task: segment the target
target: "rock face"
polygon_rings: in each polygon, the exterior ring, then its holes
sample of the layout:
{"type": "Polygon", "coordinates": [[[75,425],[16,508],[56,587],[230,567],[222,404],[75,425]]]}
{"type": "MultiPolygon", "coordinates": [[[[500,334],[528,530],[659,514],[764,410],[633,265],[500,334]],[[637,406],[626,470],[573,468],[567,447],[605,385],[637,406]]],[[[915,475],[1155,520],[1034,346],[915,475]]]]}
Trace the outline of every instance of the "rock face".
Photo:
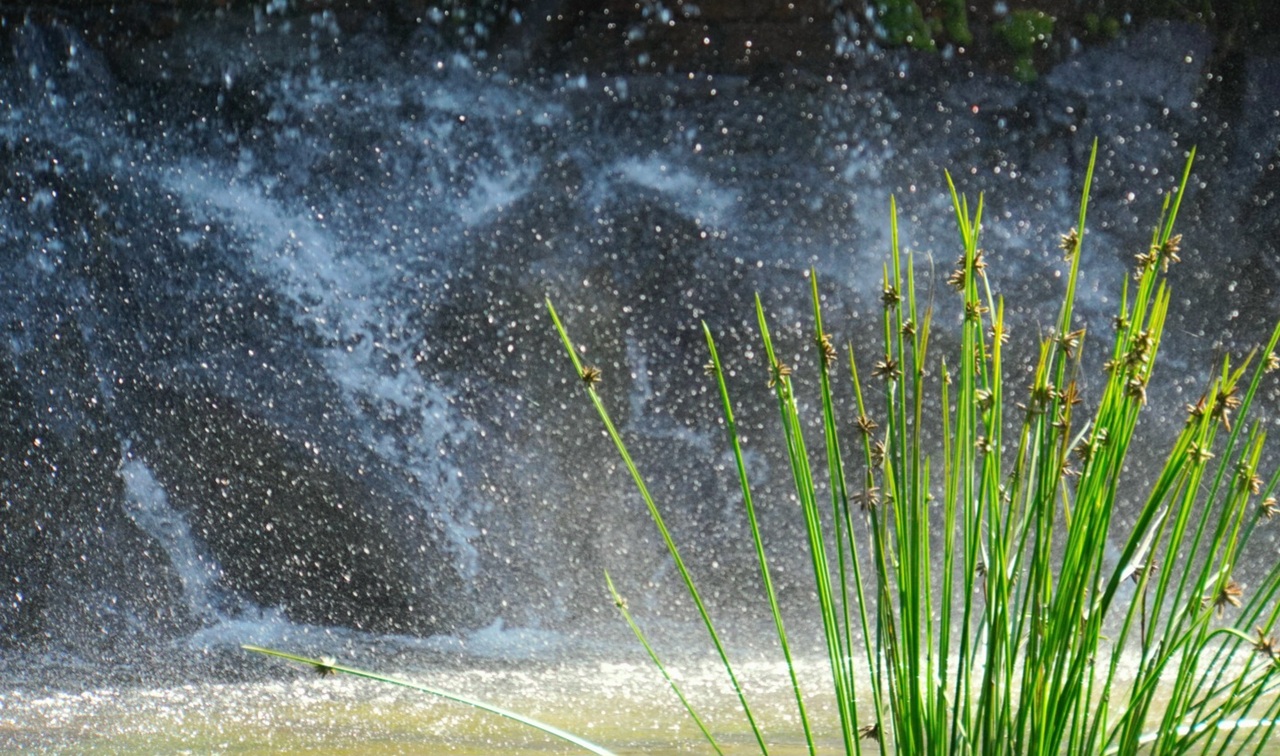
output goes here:
{"type": "Polygon", "coordinates": [[[1007,71],[1022,65],[1033,77],[1035,68],[1051,66],[1082,43],[1103,43],[1154,18],[1196,22],[1208,28],[1226,57],[1243,48],[1257,48],[1280,24],[1280,4],[1228,1],[1151,3],[1146,0],[1010,0],[969,3],[953,0],[800,0],[791,3],[766,0],[606,0],[294,0],[272,3],[261,0],[51,0],[43,3],[0,7],[0,17],[11,19],[63,20],[107,48],[130,49],[136,41],[166,36],[193,19],[248,13],[300,19],[323,13],[345,31],[374,30],[411,48],[421,33],[452,39],[471,51],[489,55],[512,72],[567,70],[595,74],[689,72],[760,75],[783,69],[829,70],[833,61],[861,44],[940,49],[1007,71]],[[1024,25],[1032,37],[1020,38],[1024,25]]]}
{"type": "MultiPolygon", "coordinates": [[[[106,655],[134,647],[143,641],[193,628],[183,608],[180,580],[161,549],[125,514],[121,481],[115,473],[118,449],[111,422],[99,411],[77,428],[58,428],[43,411],[50,397],[32,397],[25,369],[18,368],[11,352],[4,357],[0,387],[0,586],[0,646],[21,645],[28,647],[47,641],[64,642],[72,632],[76,643],[106,655]]],[[[73,329],[61,329],[66,345],[39,370],[56,370],[69,377],[83,379],[89,371],[87,357],[73,329]]]]}
{"type": "Polygon", "coordinates": [[[584,2],[572,1],[532,3],[520,26],[512,26],[495,47],[500,55],[515,56],[550,69],[565,68],[605,72],[687,72],[754,73],[785,67],[821,68],[828,64],[837,46],[834,6],[819,0],[780,3],[757,0],[687,3],[584,2]]]}
{"type": "Polygon", "coordinates": [[[0,31],[0,163],[7,167],[0,177],[0,322],[7,337],[0,348],[0,646],[54,641],[93,646],[100,654],[189,630],[212,617],[234,618],[242,611],[277,608],[296,621],[422,634],[468,619],[468,601],[439,529],[420,500],[355,442],[337,390],[307,350],[311,335],[298,328],[262,275],[224,251],[238,242],[202,221],[199,235],[158,174],[141,175],[126,164],[144,154],[156,157],[166,146],[133,144],[127,136],[128,96],[99,58],[65,27],[26,24],[0,31]],[[129,489],[123,466],[143,464],[165,494],[163,501],[129,489]],[[197,543],[199,560],[173,563],[175,539],[197,543]]]}

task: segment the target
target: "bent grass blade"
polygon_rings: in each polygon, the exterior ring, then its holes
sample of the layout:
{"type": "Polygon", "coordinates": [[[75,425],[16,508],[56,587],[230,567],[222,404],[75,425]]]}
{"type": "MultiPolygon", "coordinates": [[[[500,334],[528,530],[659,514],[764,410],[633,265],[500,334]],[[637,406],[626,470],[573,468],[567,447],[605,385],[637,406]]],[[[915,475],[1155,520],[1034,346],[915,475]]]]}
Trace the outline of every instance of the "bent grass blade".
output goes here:
{"type": "Polygon", "coordinates": [[[413,690],[442,698],[479,710],[484,711],[509,719],[570,743],[598,756],[616,756],[614,752],[578,736],[532,718],[480,700],[374,672],[338,664],[328,659],[317,659],[252,645],[241,645],[242,650],[279,658],[308,666],[322,674],[340,673],[413,690]]]}

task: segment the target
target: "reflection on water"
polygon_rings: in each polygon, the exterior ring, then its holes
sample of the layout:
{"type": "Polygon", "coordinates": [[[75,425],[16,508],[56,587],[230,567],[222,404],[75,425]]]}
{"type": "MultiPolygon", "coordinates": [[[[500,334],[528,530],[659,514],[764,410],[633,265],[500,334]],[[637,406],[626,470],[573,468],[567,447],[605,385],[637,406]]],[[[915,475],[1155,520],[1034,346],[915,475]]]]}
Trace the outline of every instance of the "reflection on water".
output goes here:
{"type": "MultiPolygon", "coordinates": [[[[263,664],[272,679],[241,683],[197,683],[164,687],[105,686],[74,693],[19,689],[0,692],[0,754],[143,754],[166,753],[305,754],[431,754],[531,756],[535,754],[576,754],[584,751],[518,723],[438,698],[351,677],[319,677],[302,668],[272,661],[263,664]]],[[[550,663],[474,660],[465,668],[434,653],[430,662],[408,661],[404,678],[489,702],[580,735],[617,753],[654,756],[713,752],[654,668],[645,661],[608,661],[599,655],[550,663]]],[[[693,659],[670,670],[729,756],[759,752],[721,667],[693,659]]],[[[771,754],[794,756],[807,752],[783,665],[759,660],[736,665],[754,712],[764,728],[771,754]]],[[[812,656],[798,665],[819,753],[837,753],[843,749],[824,661],[812,656]]],[[[1280,755],[1280,746],[1273,744],[1263,751],[1247,745],[1249,753],[1280,755]]],[[[1215,753],[1223,740],[1220,736],[1207,753],[1215,753]]]]}
{"type": "MultiPolygon", "coordinates": [[[[0,692],[0,753],[25,753],[450,754],[530,754],[581,753],[578,749],[513,722],[439,699],[354,678],[319,678],[302,669],[269,662],[279,680],[238,684],[201,683],[160,688],[106,687],[79,693],[10,691],[0,692]]],[[[470,695],[553,724],[624,754],[710,752],[705,741],[650,665],[586,660],[546,665],[525,663],[487,668],[422,668],[404,676],[447,690],[470,695]]],[[[719,668],[693,664],[678,670],[680,682],[730,753],[758,752],[719,668]]],[[[798,725],[782,667],[760,661],[741,666],[747,686],[779,754],[802,754],[798,725]]],[[[817,718],[834,723],[834,714],[821,690],[821,665],[804,665],[815,695],[809,705],[817,718]]],[[[838,732],[818,730],[830,749],[838,749],[838,732]]]]}

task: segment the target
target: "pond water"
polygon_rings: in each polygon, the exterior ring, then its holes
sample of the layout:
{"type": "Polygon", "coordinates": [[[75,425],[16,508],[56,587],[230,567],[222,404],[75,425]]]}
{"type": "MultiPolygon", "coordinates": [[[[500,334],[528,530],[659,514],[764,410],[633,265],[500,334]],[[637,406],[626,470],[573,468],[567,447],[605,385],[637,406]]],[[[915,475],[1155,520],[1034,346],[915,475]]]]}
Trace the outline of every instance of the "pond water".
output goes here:
{"type": "MultiPolygon", "coordinates": [[[[322,678],[305,669],[273,661],[262,662],[265,673],[235,683],[202,681],[158,687],[141,684],[89,686],[80,690],[16,688],[0,692],[0,753],[84,754],[171,753],[303,754],[573,754],[585,751],[505,718],[416,692],[341,675],[322,678]]],[[[457,654],[395,654],[401,678],[482,700],[551,724],[623,754],[666,754],[710,751],[705,741],[652,666],[627,653],[611,654],[614,660],[580,658],[538,662],[485,659],[460,663],[457,654]]],[[[759,753],[721,669],[693,660],[674,668],[683,689],[712,728],[728,754],[759,753]]],[[[767,725],[772,753],[805,753],[783,668],[760,660],[743,663],[738,670],[751,695],[753,710],[767,725]]],[[[837,732],[823,732],[821,722],[833,721],[828,698],[821,692],[822,667],[804,663],[801,671],[812,680],[808,706],[818,721],[817,741],[834,750],[839,744],[837,732]]]]}

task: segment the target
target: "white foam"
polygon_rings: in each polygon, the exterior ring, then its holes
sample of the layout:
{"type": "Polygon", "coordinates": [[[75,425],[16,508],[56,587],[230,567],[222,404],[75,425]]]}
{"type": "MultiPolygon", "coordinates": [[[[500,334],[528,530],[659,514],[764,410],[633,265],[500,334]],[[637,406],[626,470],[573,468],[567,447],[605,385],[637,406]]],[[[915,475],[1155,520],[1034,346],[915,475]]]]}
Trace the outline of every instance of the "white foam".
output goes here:
{"type": "Polygon", "coordinates": [[[124,484],[124,506],[126,514],[146,533],[158,542],[168,557],[182,584],[183,597],[193,616],[206,622],[216,621],[220,617],[218,606],[222,603],[217,586],[222,572],[217,562],[192,535],[190,526],[185,516],[171,506],[166,493],[144,461],[132,454],[126,441],[117,473],[124,484]]]}
{"type": "Polygon", "coordinates": [[[400,470],[417,488],[415,499],[443,529],[460,573],[473,577],[478,569],[478,553],[470,541],[475,534],[473,515],[458,483],[460,473],[446,458],[446,451],[472,432],[466,420],[451,408],[451,392],[426,380],[415,367],[415,355],[431,337],[413,324],[403,304],[396,302],[395,282],[403,277],[403,269],[393,256],[352,252],[326,229],[324,215],[292,209],[233,177],[219,176],[211,167],[189,165],[173,170],[165,177],[167,185],[183,198],[196,220],[229,223],[248,241],[249,267],[261,273],[294,307],[294,323],[314,334],[322,345],[315,351],[330,377],[340,389],[348,412],[367,421],[360,424],[365,446],[400,470]]]}

